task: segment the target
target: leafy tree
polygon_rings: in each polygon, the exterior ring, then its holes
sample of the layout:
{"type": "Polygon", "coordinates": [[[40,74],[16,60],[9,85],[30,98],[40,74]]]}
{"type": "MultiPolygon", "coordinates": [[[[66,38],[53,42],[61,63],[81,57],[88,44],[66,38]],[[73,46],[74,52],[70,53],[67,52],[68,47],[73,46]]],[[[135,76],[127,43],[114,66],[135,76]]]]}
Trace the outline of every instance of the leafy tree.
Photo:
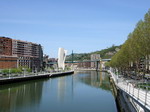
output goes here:
{"type": "MultiPolygon", "coordinates": [[[[120,51],[112,57],[110,64],[111,67],[116,68],[122,71],[123,72],[130,71],[131,69],[131,64],[134,63],[136,65],[135,70],[135,72],[140,72],[139,66],[141,61],[141,59],[143,59],[145,63],[144,65],[145,65],[149,62],[150,56],[150,10],[146,13],[143,21],[141,20],[138,22],[133,32],[128,35],[128,38],[122,46],[120,51]]],[[[144,73],[148,67],[144,66],[143,71],[144,73]]]]}

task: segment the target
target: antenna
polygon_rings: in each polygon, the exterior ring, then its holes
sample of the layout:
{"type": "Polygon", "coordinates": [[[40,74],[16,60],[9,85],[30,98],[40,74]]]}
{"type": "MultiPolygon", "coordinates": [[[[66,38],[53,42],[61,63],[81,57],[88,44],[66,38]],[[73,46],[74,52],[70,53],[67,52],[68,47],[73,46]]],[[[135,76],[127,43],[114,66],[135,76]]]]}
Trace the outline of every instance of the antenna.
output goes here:
{"type": "Polygon", "coordinates": [[[72,64],[73,62],[74,58],[73,60],[74,56],[73,51],[72,49],[72,64]]]}

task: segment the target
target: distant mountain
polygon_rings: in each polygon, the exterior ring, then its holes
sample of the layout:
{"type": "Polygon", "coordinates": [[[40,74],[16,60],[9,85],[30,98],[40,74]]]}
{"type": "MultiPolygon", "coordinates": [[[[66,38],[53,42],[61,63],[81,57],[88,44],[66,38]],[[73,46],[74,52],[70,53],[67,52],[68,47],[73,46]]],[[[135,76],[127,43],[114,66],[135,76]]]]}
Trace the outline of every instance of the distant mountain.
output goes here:
{"type": "MultiPolygon", "coordinates": [[[[89,60],[90,60],[90,58],[91,54],[100,54],[100,55],[102,59],[108,59],[115,55],[115,53],[116,53],[120,50],[121,46],[122,45],[118,46],[116,46],[112,45],[114,46],[104,49],[102,49],[102,50],[89,53],[75,53],[73,54],[74,60],[74,61],[89,60]]],[[[72,55],[67,55],[66,60],[67,61],[71,61],[72,59],[72,55]]]]}

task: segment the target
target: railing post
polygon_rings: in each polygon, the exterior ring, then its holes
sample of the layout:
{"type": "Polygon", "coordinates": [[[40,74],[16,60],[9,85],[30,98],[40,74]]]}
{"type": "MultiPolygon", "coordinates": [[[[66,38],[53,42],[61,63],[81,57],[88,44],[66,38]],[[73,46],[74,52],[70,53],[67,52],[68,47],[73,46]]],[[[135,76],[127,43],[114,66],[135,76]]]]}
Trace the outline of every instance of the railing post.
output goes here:
{"type": "Polygon", "coordinates": [[[145,99],[145,105],[147,105],[146,101],[147,103],[147,93],[148,91],[146,86],[146,88],[145,99]]]}
{"type": "Polygon", "coordinates": [[[126,92],[128,92],[128,83],[127,81],[126,92]]]}
{"type": "Polygon", "coordinates": [[[134,95],[134,85],[133,87],[133,97],[134,95]]]}
{"type": "Polygon", "coordinates": [[[129,95],[130,93],[130,83],[129,85],[129,95]]]}
{"type": "Polygon", "coordinates": [[[139,91],[140,89],[138,84],[138,86],[138,100],[139,98],[139,91]]]}

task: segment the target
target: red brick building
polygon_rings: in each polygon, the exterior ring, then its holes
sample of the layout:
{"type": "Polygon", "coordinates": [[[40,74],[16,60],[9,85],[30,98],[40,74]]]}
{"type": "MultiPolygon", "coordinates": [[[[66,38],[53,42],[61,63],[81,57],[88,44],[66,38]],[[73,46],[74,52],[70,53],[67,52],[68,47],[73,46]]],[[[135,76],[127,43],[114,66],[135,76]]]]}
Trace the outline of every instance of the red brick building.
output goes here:
{"type": "Polygon", "coordinates": [[[0,55],[4,55],[11,56],[12,54],[12,39],[4,37],[0,37],[0,55]]]}
{"type": "Polygon", "coordinates": [[[5,37],[0,37],[0,69],[15,68],[17,68],[17,57],[13,57],[12,54],[12,39],[5,37]]]}
{"type": "Polygon", "coordinates": [[[17,57],[10,57],[12,56],[8,57],[4,56],[2,57],[1,55],[0,60],[0,69],[4,69],[13,68],[17,68],[17,57]]]}
{"type": "Polygon", "coordinates": [[[33,70],[38,70],[38,71],[42,69],[43,65],[43,50],[41,45],[39,44],[34,43],[25,41],[11,39],[11,38],[4,37],[0,37],[0,69],[10,68],[27,67],[32,69],[33,70]]]}

